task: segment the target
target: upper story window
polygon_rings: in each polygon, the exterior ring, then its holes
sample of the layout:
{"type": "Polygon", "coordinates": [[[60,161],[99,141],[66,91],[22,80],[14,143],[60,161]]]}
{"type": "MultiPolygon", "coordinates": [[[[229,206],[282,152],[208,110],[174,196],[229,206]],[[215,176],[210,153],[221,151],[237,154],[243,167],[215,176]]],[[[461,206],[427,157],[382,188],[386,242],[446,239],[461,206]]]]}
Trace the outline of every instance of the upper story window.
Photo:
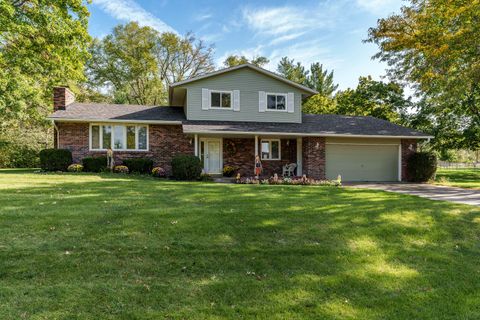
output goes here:
{"type": "Polygon", "coordinates": [[[143,151],[148,151],[148,126],[144,125],[122,124],[117,125],[105,124],[92,124],[90,127],[90,150],[104,150],[112,148],[114,150],[143,151]]]}
{"type": "Polygon", "coordinates": [[[210,91],[210,108],[228,109],[232,109],[232,93],[229,91],[210,91]]]}
{"type": "Polygon", "coordinates": [[[269,93],[267,93],[267,110],[272,111],[285,111],[287,110],[286,105],[287,98],[287,94],[269,93]]]}

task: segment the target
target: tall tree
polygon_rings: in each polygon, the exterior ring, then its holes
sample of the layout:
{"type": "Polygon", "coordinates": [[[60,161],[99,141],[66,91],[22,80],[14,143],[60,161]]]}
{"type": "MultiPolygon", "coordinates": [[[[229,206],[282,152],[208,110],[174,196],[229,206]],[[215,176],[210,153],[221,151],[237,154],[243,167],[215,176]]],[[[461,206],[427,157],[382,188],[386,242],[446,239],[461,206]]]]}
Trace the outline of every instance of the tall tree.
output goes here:
{"type": "Polygon", "coordinates": [[[412,83],[420,96],[425,95],[429,101],[424,110],[436,118],[436,123],[451,123],[455,118],[459,129],[458,137],[471,137],[467,140],[458,138],[458,144],[474,148],[480,137],[474,129],[480,127],[480,104],[479,93],[480,71],[480,55],[478,49],[480,45],[480,1],[410,0],[408,5],[402,7],[400,13],[378,21],[377,26],[370,29],[367,41],[377,44],[380,50],[374,57],[388,63],[390,67],[388,75],[393,79],[412,83]],[[447,108],[450,113],[444,113],[447,108]]]}
{"type": "Polygon", "coordinates": [[[300,84],[305,84],[308,74],[308,70],[305,70],[305,67],[299,62],[295,63],[294,59],[290,59],[287,57],[283,57],[278,64],[277,68],[277,72],[284,77],[290,80],[300,84]]]}
{"type": "Polygon", "coordinates": [[[84,1],[80,0],[65,0],[61,1],[49,0],[40,1],[34,0],[11,0],[9,1],[0,1],[0,115],[3,127],[10,125],[21,125],[27,122],[39,122],[51,109],[51,89],[54,85],[66,84],[70,81],[78,81],[83,79],[84,64],[88,56],[88,46],[90,39],[87,30],[88,18],[89,14],[84,1]]]}
{"type": "Polygon", "coordinates": [[[154,105],[161,101],[166,94],[163,84],[158,75],[158,65],[153,50],[156,44],[157,36],[156,31],[149,27],[140,27],[136,22],[115,27],[112,34],[108,35],[101,40],[95,40],[91,48],[92,58],[88,64],[88,73],[92,82],[100,86],[111,86],[113,90],[114,101],[118,103],[143,104],[144,105],[150,104],[154,105]]]}
{"type": "Polygon", "coordinates": [[[335,113],[347,115],[367,116],[371,116],[386,120],[400,124],[405,124],[407,111],[412,105],[410,99],[405,99],[403,89],[399,84],[393,82],[385,83],[381,81],[376,81],[369,77],[359,77],[359,82],[355,90],[349,89],[340,92],[336,95],[337,105],[335,113]]]}
{"type": "Polygon", "coordinates": [[[315,90],[323,96],[332,98],[333,94],[338,87],[338,84],[335,84],[333,78],[334,71],[333,70],[329,73],[327,69],[323,70],[323,65],[317,62],[316,63],[312,63],[310,67],[310,71],[306,78],[305,84],[309,87],[315,90]]]}
{"type": "Polygon", "coordinates": [[[258,56],[254,57],[250,60],[245,56],[234,55],[230,55],[225,59],[223,63],[225,67],[233,67],[239,65],[248,63],[261,67],[269,63],[269,61],[266,57],[262,56],[258,56]]]}
{"type": "Polygon", "coordinates": [[[111,89],[114,101],[118,103],[128,103],[154,105],[167,103],[167,88],[172,83],[215,70],[212,60],[212,48],[207,46],[201,41],[197,41],[193,35],[189,34],[182,38],[172,33],[165,33],[161,34],[148,26],[140,27],[135,21],[124,25],[116,26],[112,33],[101,40],[96,39],[91,48],[92,58],[88,64],[87,73],[92,84],[98,87],[106,87],[111,89]]]}

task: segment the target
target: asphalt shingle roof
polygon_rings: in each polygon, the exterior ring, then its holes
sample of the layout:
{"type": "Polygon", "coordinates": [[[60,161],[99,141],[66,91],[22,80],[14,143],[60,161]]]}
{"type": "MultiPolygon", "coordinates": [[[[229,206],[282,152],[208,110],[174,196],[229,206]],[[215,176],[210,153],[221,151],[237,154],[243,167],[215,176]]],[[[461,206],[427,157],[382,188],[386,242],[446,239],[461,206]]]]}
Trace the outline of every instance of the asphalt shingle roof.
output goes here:
{"type": "Polygon", "coordinates": [[[59,110],[53,113],[49,118],[58,120],[65,119],[92,120],[127,120],[134,121],[138,120],[145,121],[182,121],[186,119],[182,107],[168,107],[150,106],[136,105],[114,104],[82,103],[72,103],[66,107],[66,110],[59,110]]]}
{"type": "Polygon", "coordinates": [[[402,136],[425,137],[424,133],[412,129],[397,125],[387,121],[372,117],[364,116],[350,116],[325,114],[321,115],[307,114],[303,115],[302,123],[271,123],[249,122],[231,122],[209,121],[184,121],[183,127],[184,133],[207,132],[229,132],[233,133],[238,132],[295,133],[326,135],[333,135],[337,134],[348,135],[402,136]]]}
{"type": "Polygon", "coordinates": [[[328,135],[357,135],[419,137],[428,137],[424,133],[388,122],[377,118],[365,116],[323,115],[303,114],[302,123],[278,123],[256,122],[210,121],[196,121],[186,120],[182,107],[167,107],[132,105],[81,103],[72,103],[66,107],[66,110],[60,110],[53,113],[49,118],[55,120],[75,120],[84,121],[115,120],[155,122],[162,121],[182,123],[184,133],[202,133],[206,132],[213,133],[253,133],[257,132],[268,133],[328,135]]]}

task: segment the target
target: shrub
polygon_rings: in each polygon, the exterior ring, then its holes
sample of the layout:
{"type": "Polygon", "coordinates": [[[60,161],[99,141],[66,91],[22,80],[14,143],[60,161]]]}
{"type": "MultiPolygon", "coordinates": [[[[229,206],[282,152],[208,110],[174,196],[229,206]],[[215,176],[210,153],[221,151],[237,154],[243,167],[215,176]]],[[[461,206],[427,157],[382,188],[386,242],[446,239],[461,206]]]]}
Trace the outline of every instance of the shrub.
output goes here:
{"type": "Polygon", "coordinates": [[[437,166],[437,159],[434,153],[428,152],[416,152],[411,155],[407,160],[407,173],[409,180],[416,182],[425,182],[433,178],[435,174],[437,166]]]}
{"type": "Polygon", "coordinates": [[[67,171],[70,172],[82,172],[83,170],[83,166],[80,164],[72,164],[68,166],[67,171]]]}
{"type": "Polygon", "coordinates": [[[154,167],[152,170],[152,176],[159,178],[162,178],[166,177],[166,172],[163,168],[159,167],[154,167]]]}
{"type": "Polygon", "coordinates": [[[99,172],[106,171],[107,169],[107,157],[103,156],[99,156],[101,157],[87,157],[82,159],[82,163],[84,168],[84,171],[89,172],[99,172]]]}
{"type": "Polygon", "coordinates": [[[43,170],[50,171],[66,171],[68,167],[72,162],[72,155],[70,150],[64,149],[44,149],[39,152],[40,160],[40,165],[43,170]]]}
{"type": "Polygon", "coordinates": [[[128,174],[129,172],[129,168],[127,166],[121,165],[117,165],[119,166],[115,166],[113,170],[115,173],[119,173],[128,174]]]}
{"type": "Polygon", "coordinates": [[[202,167],[200,159],[198,157],[191,155],[179,155],[174,157],[172,161],[172,172],[175,179],[180,180],[198,180],[202,172],[202,167]]]}
{"type": "Polygon", "coordinates": [[[31,168],[38,167],[40,163],[39,160],[39,152],[33,148],[26,146],[20,145],[6,141],[0,140],[0,168],[31,168]]]}
{"type": "Polygon", "coordinates": [[[231,166],[226,165],[228,166],[224,166],[223,171],[223,175],[226,177],[233,177],[233,174],[234,176],[236,170],[237,170],[235,167],[231,166]]]}
{"type": "Polygon", "coordinates": [[[145,158],[131,158],[133,159],[129,159],[123,160],[123,164],[128,167],[128,168],[131,173],[136,172],[136,173],[149,174],[152,172],[153,162],[153,160],[145,158]]]}
{"type": "Polygon", "coordinates": [[[200,178],[201,181],[205,182],[209,182],[213,181],[213,177],[210,175],[205,173],[201,173],[200,178]]]}

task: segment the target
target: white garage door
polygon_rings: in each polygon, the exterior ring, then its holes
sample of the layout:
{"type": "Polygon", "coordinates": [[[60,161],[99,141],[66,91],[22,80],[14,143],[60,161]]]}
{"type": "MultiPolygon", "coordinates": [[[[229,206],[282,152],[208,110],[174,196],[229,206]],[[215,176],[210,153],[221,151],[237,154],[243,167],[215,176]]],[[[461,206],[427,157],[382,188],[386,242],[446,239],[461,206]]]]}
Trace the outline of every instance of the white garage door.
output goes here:
{"type": "Polygon", "coordinates": [[[393,145],[340,144],[330,144],[326,143],[326,175],[327,179],[336,179],[338,175],[341,175],[343,181],[399,181],[399,145],[393,145]]]}

